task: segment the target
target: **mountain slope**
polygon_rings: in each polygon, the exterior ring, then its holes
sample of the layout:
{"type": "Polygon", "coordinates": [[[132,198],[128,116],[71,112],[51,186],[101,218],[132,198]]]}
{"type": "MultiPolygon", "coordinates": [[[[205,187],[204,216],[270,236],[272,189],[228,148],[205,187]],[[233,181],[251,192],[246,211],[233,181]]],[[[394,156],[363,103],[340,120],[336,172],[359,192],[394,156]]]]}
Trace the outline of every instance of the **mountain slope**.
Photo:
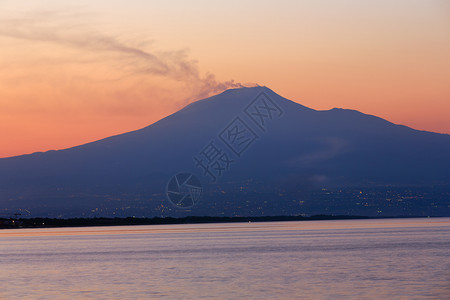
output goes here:
{"type": "MultiPolygon", "coordinates": [[[[450,136],[441,134],[419,131],[352,110],[336,109],[325,111],[316,111],[281,97],[266,87],[256,87],[228,90],[218,95],[191,104],[176,113],[142,129],[68,149],[0,159],[0,205],[8,208],[25,207],[39,211],[49,207],[64,216],[69,210],[72,215],[84,213],[100,206],[109,211],[139,202],[142,207],[154,207],[146,214],[154,216],[156,207],[176,213],[177,209],[170,206],[165,195],[166,184],[172,176],[182,171],[195,174],[204,185],[205,192],[225,186],[228,190],[223,192],[236,192],[236,188],[246,182],[255,181],[278,190],[294,186],[313,188],[353,186],[408,185],[424,186],[450,183],[450,136]],[[207,171],[197,162],[204,157],[202,150],[208,151],[215,147],[226,154],[229,164],[221,163],[226,168],[219,173],[211,164],[207,171]],[[246,129],[248,134],[240,136],[235,134],[246,129]],[[214,172],[214,179],[208,172],[214,172]]],[[[215,214],[214,208],[203,209],[203,214],[215,214]]]]}

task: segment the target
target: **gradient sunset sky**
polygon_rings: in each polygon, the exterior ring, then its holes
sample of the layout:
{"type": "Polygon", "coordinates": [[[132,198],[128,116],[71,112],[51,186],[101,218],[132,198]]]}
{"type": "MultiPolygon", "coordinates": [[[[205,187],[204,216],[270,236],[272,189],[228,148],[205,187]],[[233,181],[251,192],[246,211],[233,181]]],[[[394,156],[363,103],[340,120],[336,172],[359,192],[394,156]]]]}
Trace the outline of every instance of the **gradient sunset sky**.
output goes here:
{"type": "Polygon", "coordinates": [[[0,0],[0,157],[4,157],[73,146],[144,127],[176,111],[191,102],[220,92],[227,88],[240,86],[265,85],[282,96],[318,110],[337,107],[354,109],[418,129],[450,134],[450,0],[362,0],[260,1],[164,1],[126,0],[32,1],[0,0]]]}

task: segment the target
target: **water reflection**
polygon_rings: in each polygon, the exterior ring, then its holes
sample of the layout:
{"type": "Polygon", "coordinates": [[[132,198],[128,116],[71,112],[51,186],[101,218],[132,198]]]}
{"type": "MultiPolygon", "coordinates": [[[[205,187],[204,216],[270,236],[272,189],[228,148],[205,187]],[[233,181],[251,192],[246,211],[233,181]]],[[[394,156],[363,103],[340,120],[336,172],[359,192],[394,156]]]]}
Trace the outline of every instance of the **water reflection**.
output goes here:
{"type": "Polygon", "coordinates": [[[252,298],[288,299],[335,298],[445,298],[449,293],[450,279],[448,255],[450,244],[450,218],[433,219],[399,219],[217,224],[138,226],[0,230],[0,298],[90,298],[94,299],[127,298],[186,298],[213,297],[221,299],[252,298]]]}

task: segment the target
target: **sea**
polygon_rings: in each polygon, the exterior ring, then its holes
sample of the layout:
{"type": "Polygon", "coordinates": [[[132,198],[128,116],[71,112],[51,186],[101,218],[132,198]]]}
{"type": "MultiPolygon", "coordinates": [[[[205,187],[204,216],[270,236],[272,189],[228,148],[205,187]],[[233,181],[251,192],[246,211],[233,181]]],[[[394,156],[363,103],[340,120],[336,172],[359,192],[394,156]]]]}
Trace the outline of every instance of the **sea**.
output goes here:
{"type": "Polygon", "coordinates": [[[450,218],[409,218],[401,219],[341,220],[323,221],[231,223],[134,226],[23,229],[0,229],[0,299],[450,299],[450,218]]]}

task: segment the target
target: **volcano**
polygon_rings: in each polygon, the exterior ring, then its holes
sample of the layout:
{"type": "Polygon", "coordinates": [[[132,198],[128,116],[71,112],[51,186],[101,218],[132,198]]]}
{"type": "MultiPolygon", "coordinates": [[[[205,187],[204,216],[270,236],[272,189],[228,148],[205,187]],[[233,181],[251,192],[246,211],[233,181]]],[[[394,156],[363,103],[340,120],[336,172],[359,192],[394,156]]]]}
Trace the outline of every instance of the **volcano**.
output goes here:
{"type": "Polygon", "coordinates": [[[215,96],[194,102],[175,113],[145,128],[67,149],[0,159],[0,208],[5,212],[25,210],[34,216],[68,217],[131,216],[176,216],[197,215],[222,216],[251,215],[287,215],[316,213],[382,215],[450,215],[450,135],[415,130],[408,127],[391,123],[378,117],[347,109],[315,110],[286,99],[266,87],[229,89],[215,96]]]}

